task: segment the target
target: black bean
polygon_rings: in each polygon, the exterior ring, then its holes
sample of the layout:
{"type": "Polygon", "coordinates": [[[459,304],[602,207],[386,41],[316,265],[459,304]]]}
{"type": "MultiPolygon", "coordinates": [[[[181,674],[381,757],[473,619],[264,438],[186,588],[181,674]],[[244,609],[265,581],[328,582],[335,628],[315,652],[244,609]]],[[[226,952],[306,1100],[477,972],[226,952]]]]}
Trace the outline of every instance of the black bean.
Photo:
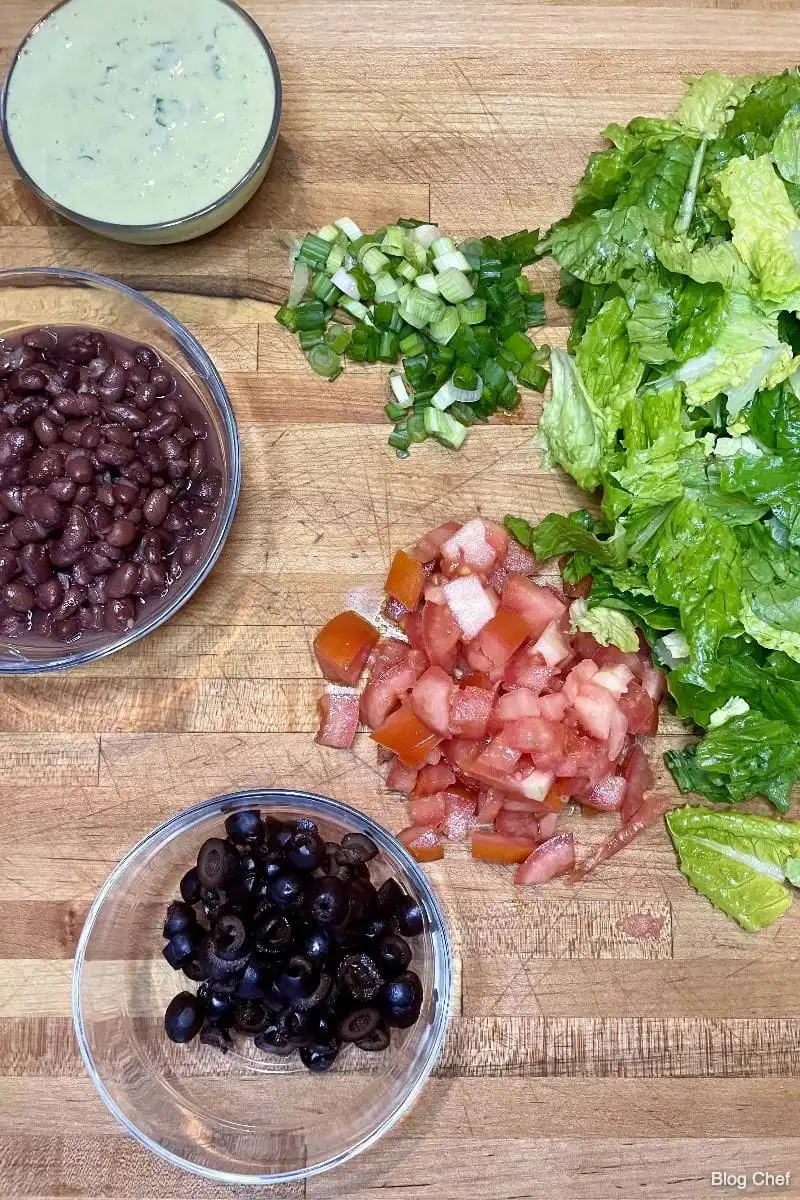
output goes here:
{"type": "Polygon", "coordinates": [[[16,551],[9,549],[2,549],[0,552],[0,585],[4,585],[15,577],[19,571],[19,557],[16,551]]]}
{"type": "Polygon", "coordinates": [[[90,528],[86,513],[80,507],[74,507],[70,509],[62,532],[61,539],[62,544],[67,551],[81,550],[88,540],[90,535],[90,528]]]}
{"type": "Polygon", "coordinates": [[[31,452],[34,446],[34,439],[32,433],[26,428],[12,428],[0,435],[0,466],[15,464],[31,452]]]}
{"type": "Polygon", "coordinates": [[[31,330],[24,334],[21,339],[22,345],[36,350],[45,351],[52,351],[58,346],[58,337],[52,330],[45,328],[31,330]]]}
{"type": "Polygon", "coordinates": [[[19,555],[19,563],[22,569],[26,582],[33,586],[42,584],[51,577],[51,567],[47,548],[40,544],[31,543],[23,547],[19,555]]]}
{"type": "Polygon", "coordinates": [[[33,521],[46,530],[51,530],[56,528],[62,523],[63,515],[61,506],[52,498],[41,492],[35,492],[26,499],[25,506],[25,514],[33,521]]]}
{"type": "Polygon", "coordinates": [[[67,390],[55,399],[55,406],[59,412],[68,417],[87,417],[100,412],[100,402],[97,396],[92,394],[81,394],[67,390]]]}
{"type": "Polygon", "coordinates": [[[33,454],[28,467],[28,477],[31,482],[40,486],[45,486],[61,476],[61,460],[59,455],[51,450],[43,449],[33,454]]]}
{"type": "Polygon", "coordinates": [[[115,632],[122,632],[132,627],[135,619],[135,608],[133,602],[128,599],[112,599],[105,604],[104,617],[106,629],[115,632]]]}
{"type": "Polygon", "coordinates": [[[122,599],[132,594],[136,588],[139,578],[140,568],[135,564],[129,562],[117,568],[108,578],[106,592],[111,599],[122,599]]]}
{"type": "Polygon", "coordinates": [[[35,596],[33,591],[27,584],[20,580],[15,580],[4,585],[0,591],[0,597],[12,612],[21,613],[26,613],[34,608],[35,596]]]}
{"type": "Polygon", "coordinates": [[[38,415],[33,422],[33,431],[40,444],[47,447],[52,445],[59,440],[59,436],[57,428],[51,420],[46,415],[38,415]]]}
{"type": "Polygon", "coordinates": [[[152,526],[159,526],[163,523],[169,511],[169,497],[161,488],[151,492],[143,506],[143,513],[145,521],[152,526]]]}
{"type": "Polygon", "coordinates": [[[48,494],[58,501],[65,503],[70,503],[75,499],[78,489],[76,483],[71,479],[64,477],[53,481],[47,488],[48,494]]]}

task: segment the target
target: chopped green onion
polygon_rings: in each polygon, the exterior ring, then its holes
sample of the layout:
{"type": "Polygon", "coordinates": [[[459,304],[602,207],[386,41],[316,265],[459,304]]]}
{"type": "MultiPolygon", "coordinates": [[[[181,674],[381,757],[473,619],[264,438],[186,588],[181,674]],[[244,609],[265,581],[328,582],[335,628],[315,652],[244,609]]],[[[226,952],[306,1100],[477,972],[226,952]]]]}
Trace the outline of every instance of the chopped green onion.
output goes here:
{"type": "Polygon", "coordinates": [[[309,330],[319,328],[324,328],[326,321],[324,305],[318,299],[298,304],[294,310],[297,330],[309,330]]]}
{"type": "Polygon", "coordinates": [[[439,286],[435,276],[431,273],[427,273],[418,276],[415,281],[418,288],[432,295],[439,295],[439,286]]]}
{"type": "Polygon", "coordinates": [[[430,323],[428,331],[430,336],[437,342],[447,344],[457,331],[460,323],[457,310],[452,307],[448,307],[440,318],[430,323]]]}
{"type": "Polygon", "coordinates": [[[404,259],[420,271],[425,271],[428,267],[428,256],[424,247],[418,242],[407,237],[404,241],[404,259]]]}
{"type": "Polygon", "coordinates": [[[305,295],[311,278],[311,271],[307,263],[298,261],[295,266],[292,278],[289,295],[286,302],[286,307],[291,309],[295,308],[305,295]]]}
{"type": "Polygon", "coordinates": [[[453,373],[452,382],[456,388],[470,391],[477,387],[480,382],[480,378],[472,366],[465,364],[458,364],[453,373]]]}
{"type": "Polygon", "coordinates": [[[533,231],[523,230],[514,234],[507,235],[500,240],[503,247],[509,255],[512,262],[517,266],[523,266],[530,265],[540,256],[537,250],[539,239],[538,230],[533,231]]]}
{"type": "Polygon", "coordinates": [[[394,302],[398,300],[398,285],[394,277],[387,272],[384,272],[374,277],[375,293],[375,297],[376,303],[381,304],[388,302],[394,302]]]}
{"type": "Polygon", "coordinates": [[[472,239],[468,239],[460,245],[459,249],[467,260],[471,270],[479,270],[482,258],[482,245],[480,239],[472,239]]]}
{"type": "Polygon", "coordinates": [[[458,449],[466,436],[466,428],[447,413],[432,407],[425,410],[424,419],[426,432],[446,447],[452,449],[458,449]]]}
{"type": "Polygon", "coordinates": [[[407,452],[410,442],[408,429],[406,423],[399,423],[394,429],[388,440],[389,445],[396,449],[399,455],[407,452]]]}
{"type": "Polygon", "coordinates": [[[350,242],[353,242],[362,236],[361,231],[354,221],[347,217],[343,217],[334,222],[335,226],[344,233],[350,242]]]}
{"type": "Polygon", "coordinates": [[[437,390],[431,400],[432,406],[441,410],[449,408],[453,403],[470,404],[476,403],[480,398],[483,384],[478,376],[477,385],[470,390],[461,389],[455,386],[452,377],[437,390]]]}
{"type": "Polygon", "coordinates": [[[426,352],[427,344],[423,336],[414,331],[401,339],[400,344],[402,352],[406,355],[413,356],[422,355],[426,352]]]}
{"type": "Polygon", "coordinates": [[[425,426],[424,413],[420,412],[414,412],[409,416],[407,424],[408,437],[411,444],[418,444],[427,440],[428,434],[425,426]]]}
{"type": "Polygon", "coordinates": [[[372,319],[367,307],[358,300],[345,296],[339,303],[339,307],[357,319],[364,321],[367,325],[372,325],[372,319]]]}
{"type": "Polygon", "coordinates": [[[372,314],[373,320],[375,327],[381,330],[394,332],[391,327],[393,318],[396,312],[394,305],[388,302],[381,302],[376,304],[372,314]]]}
{"type": "Polygon", "coordinates": [[[437,297],[432,296],[414,287],[402,298],[400,309],[403,319],[414,328],[420,329],[440,319],[445,309],[443,302],[437,297]]]}
{"type": "Polygon", "coordinates": [[[528,327],[545,325],[546,317],[544,298],[543,294],[539,293],[527,297],[525,303],[525,319],[528,327]]]}
{"type": "Polygon", "coordinates": [[[396,257],[403,257],[404,253],[405,230],[400,226],[395,225],[387,227],[381,246],[382,251],[386,254],[396,257]]]}
{"type": "Polygon", "coordinates": [[[325,272],[330,276],[344,266],[347,256],[347,252],[344,244],[337,243],[332,246],[325,265],[325,272]]]}
{"type": "Polygon", "coordinates": [[[290,308],[287,304],[277,309],[275,316],[276,321],[291,332],[297,332],[296,314],[296,309],[290,308]]]}
{"type": "Polygon", "coordinates": [[[331,322],[328,326],[325,332],[325,342],[335,353],[340,354],[346,350],[350,343],[352,336],[352,329],[337,322],[331,322]]]}
{"type": "Polygon", "coordinates": [[[416,267],[404,260],[398,271],[398,275],[408,281],[414,281],[417,277],[419,273],[416,267]]]}
{"type": "Polygon", "coordinates": [[[543,391],[550,377],[549,372],[540,364],[532,360],[528,360],[521,368],[517,377],[520,384],[533,390],[539,391],[543,391]]]}
{"type": "Polygon", "coordinates": [[[452,268],[454,268],[462,272],[467,272],[471,269],[468,261],[464,255],[458,250],[453,251],[439,255],[434,258],[434,266],[437,272],[442,273],[452,268]]]}
{"type": "Polygon", "coordinates": [[[500,391],[498,395],[498,405],[506,411],[511,411],[517,408],[520,402],[520,395],[517,387],[513,380],[509,379],[500,391]]]}
{"type": "Polygon", "coordinates": [[[394,363],[397,361],[399,350],[399,342],[396,334],[385,330],[380,337],[378,347],[378,359],[385,362],[394,363]]]}
{"type": "Polygon", "coordinates": [[[475,423],[477,418],[472,406],[464,403],[454,402],[448,410],[451,416],[461,424],[468,427],[475,423]]]}
{"type": "Polygon", "coordinates": [[[458,303],[457,308],[460,321],[463,325],[477,325],[481,324],[486,320],[487,314],[487,307],[485,299],[473,296],[466,300],[458,303]]]}
{"type": "Polygon", "coordinates": [[[474,293],[474,288],[466,274],[456,268],[448,268],[439,274],[437,281],[439,292],[445,300],[454,305],[464,301],[472,297],[474,293]]]}
{"type": "Polygon", "coordinates": [[[324,335],[321,327],[316,329],[306,331],[304,330],[299,332],[299,343],[302,350],[307,351],[324,341],[324,335]]]}
{"type": "Polygon", "coordinates": [[[441,238],[440,230],[436,224],[424,224],[416,227],[413,232],[413,237],[422,247],[426,251],[430,249],[434,242],[441,238]]]}
{"type": "Polygon", "coordinates": [[[331,278],[331,283],[348,297],[357,301],[361,299],[358,282],[352,274],[340,267],[331,278]]]}
{"type": "Polygon", "coordinates": [[[375,297],[375,283],[366,271],[361,266],[355,265],[350,268],[348,273],[355,281],[357,285],[359,293],[359,298],[366,301],[372,301],[375,297]]]}
{"type": "Polygon", "coordinates": [[[440,235],[430,244],[428,248],[433,258],[455,251],[455,244],[450,237],[440,235]]]}
{"type": "Polygon", "coordinates": [[[340,294],[339,290],[324,273],[319,273],[316,277],[312,286],[312,295],[326,305],[335,305],[340,294]]]}
{"type": "Polygon", "coordinates": [[[406,407],[398,404],[390,400],[383,408],[387,416],[392,422],[396,422],[406,417],[406,407]]]}
{"type": "Polygon", "coordinates": [[[533,356],[536,348],[533,342],[525,333],[519,332],[514,332],[504,343],[505,349],[509,351],[518,362],[523,363],[533,356]]]}
{"type": "Polygon", "coordinates": [[[415,389],[419,386],[427,371],[427,356],[423,354],[418,354],[409,356],[403,358],[403,367],[406,378],[410,386],[415,389]]]}
{"type": "Polygon", "coordinates": [[[389,377],[389,385],[392,392],[394,402],[404,408],[410,408],[412,404],[412,397],[407,388],[402,374],[396,371],[391,371],[389,377]]]}
{"type": "Polygon", "coordinates": [[[415,391],[414,398],[414,406],[415,410],[422,410],[429,406],[436,389],[431,388],[419,389],[415,391]]]}
{"type": "Polygon", "coordinates": [[[306,356],[313,371],[329,381],[333,380],[343,371],[339,356],[327,345],[320,343],[312,348],[306,356]]]}
{"type": "Polygon", "coordinates": [[[308,234],[303,241],[297,253],[296,262],[306,264],[314,270],[321,270],[325,267],[331,246],[328,241],[316,235],[308,234]]]}
{"type": "Polygon", "coordinates": [[[317,237],[329,243],[334,243],[340,235],[340,230],[334,225],[330,224],[322,227],[318,232],[317,237]]]}
{"type": "Polygon", "coordinates": [[[374,277],[380,275],[389,264],[389,258],[381,252],[379,248],[375,245],[371,245],[359,258],[360,263],[368,274],[374,277]]]}

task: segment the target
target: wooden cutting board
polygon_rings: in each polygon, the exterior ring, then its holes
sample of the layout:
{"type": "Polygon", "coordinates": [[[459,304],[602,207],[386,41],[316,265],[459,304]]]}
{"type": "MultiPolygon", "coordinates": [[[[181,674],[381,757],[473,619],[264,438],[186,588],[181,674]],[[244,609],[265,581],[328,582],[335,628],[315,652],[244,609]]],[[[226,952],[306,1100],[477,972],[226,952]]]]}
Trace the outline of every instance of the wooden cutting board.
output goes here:
{"type": "MultiPolygon", "coordinates": [[[[795,0],[538,5],[524,0],[358,0],[254,0],[248,6],[273,41],[283,73],[286,110],[274,166],[260,195],[233,224],[197,245],[149,250],[118,247],[57,221],[22,188],[5,157],[0,162],[0,266],[65,265],[98,270],[152,290],[202,339],[223,372],[239,417],[245,453],[245,485],[236,525],[214,577],[167,628],[127,652],[67,676],[4,681],[0,686],[0,1190],[3,1197],[230,1197],[238,1191],[204,1184],[150,1157],[115,1126],[83,1073],[68,1018],[71,959],[88,903],[119,857],[156,823],[202,797],[250,785],[306,787],[352,802],[394,829],[404,823],[404,805],[382,794],[373,745],[361,735],[351,753],[320,750],[312,742],[319,682],[309,647],[316,628],[340,608],[353,587],[379,581],[395,550],[445,518],[570,510],[580,497],[562,476],[542,470],[532,443],[538,406],[528,393],[522,416],[473,432],[459,455],[428,444],[403,463],[387,448],[379,370],[351,368],[333,387],[317,379],[271,315],[288,277],[280,230],[302,231],[348,212],[367,230],[402,214],[437,221],[457,236],[544,225],[568,210],[572,188],[605,123],[669,111],[680,94],[680,76],[714,68],[734,72],[779,71],[799,58],[795,0]],[[185,293],[226,291],[262,299],[211,299],[185,293]]],[[[679,874],[664,829],[657,827],[578,889],[557,882],[538,892],[515,892],[505,869],[474,865],[462,847],[431,871],[459,943],[459,999],[443,1058],[415,1110],[385,1141],[341,1171],[261,1196],[366,1200],[396,1193],[406,1198],[692,1199],[737,1192],[712,1186],[712,1171],[748,1174],[752,1193],[800,1197],[800,906],[761,936],[746,935],[696,895],[679,874]],[[758,1171],[794,1172],[796,1184],[758,1187],[758,1171]]],[[[3,0],[0,17],[2,62],[44,8],[37,0],[3,0]]],[[[548,264],[538,274],[551,302],[556,276],[548,264]]],[[[603,819],[582,827],[586,844],[603,836],[603,819]]],[[[554,341],[565,337],[565,319],[552,307],[554,341]]]]}

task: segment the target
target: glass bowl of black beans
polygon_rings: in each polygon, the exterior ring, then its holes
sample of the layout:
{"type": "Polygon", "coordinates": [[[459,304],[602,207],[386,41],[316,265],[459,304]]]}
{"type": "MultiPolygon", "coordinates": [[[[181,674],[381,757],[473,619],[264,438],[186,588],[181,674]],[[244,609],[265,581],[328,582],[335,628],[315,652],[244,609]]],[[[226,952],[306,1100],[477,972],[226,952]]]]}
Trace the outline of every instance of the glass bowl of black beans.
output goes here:
{"type": "Polygon", "coordinates": [[[120,282],[79,271],[46,268],[0,271],[0,674],[43,672],[85,664],[131,644],[161,626],[190,598],[214,566],[229,532],[239,495],[241,474],[240,447],[235,417],[222,380],[204,348],[167,310],[120,282]]]}
{"type": "Polygon", "coordinates": [[[76,955],[72,992],[75,1029],[85,1065],[104,1102],[126,1129],[153,1152],[183,1168],[216,1182],[264,1185],[299,1180],[344,1163],[389,1131],[414,1102],[441,1052],[450,1011],[453,976],[451,945],[442,909],[424,872],[395,838],[367,816],[339,802],[302,792],[264,789],[216,797],[167,820],[129,853],[108,879],[88,914],[76,955]]]}

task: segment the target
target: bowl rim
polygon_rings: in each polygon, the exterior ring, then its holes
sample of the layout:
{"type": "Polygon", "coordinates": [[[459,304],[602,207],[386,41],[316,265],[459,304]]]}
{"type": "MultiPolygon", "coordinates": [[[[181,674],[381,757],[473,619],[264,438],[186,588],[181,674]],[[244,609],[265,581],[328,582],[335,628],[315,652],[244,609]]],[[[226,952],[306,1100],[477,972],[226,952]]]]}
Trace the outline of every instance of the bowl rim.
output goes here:
{"type": "Polygon", "coordinates": [[[126,236],[161,235],[180,230],[216,213],[251,185],[269,162],[277,140],[282,112],[282,80],[275,52],[265,33],[252,16],[234,0],[219,0],[236,12],[253,31],[265,52],[273,79],[275,94],[275,106],[272,121],[264,144],[255,161],[244,176],[219,198],[199,210],[169,221],[128,225],[100,220],[69,208],[58,201],[43,189],[30,175],[22,164],[14,146],[8,123],[8,98],[12,76],[22,53],[41,28],[54,14],[74,0],[58,0],[31,28],[17,47],[7,71],[0,92],[0,131],[7,152],[15,169],[24,183],[46,206],[72,222],[118,240],[126,240],[126,236]]]}
{"type": "Polygon", "coordinates": [[[443,907],[425,872],[401,843],[371,817],[348,804],[316,793],[294,789],[254,788],[215,796],[179,812],[160,824],[128,851],[108,876],[89,909],[76,949],[71,984],[71,1003],[73,1023],[79,1050],[89,1077],[105,1105],[127,1132],[155,1155],[196,1176],[228,1184],[260,1186],[301,1181],[341,1166],[376,1143],[397,1124],[415,1102],[441,1053],[451,1013],[454,967],[452,943],[443,907]],[[403,868],[425,904],[427,915],[435,919],[437,938],[432,949],[437,977],[434,982],[439,991],[433,1024],[433,1035],[423,1062],[418,1065],[387,1116],[377,1127],[348,1149],[320,1163],[276,1174],[252,1175],[220,1170],[194,1163],[158,1144],[123,1113],[96,1069],[84,1025],[81,991],[86,954],[91,935],[104,903],[132,862],[156,842],[163,846],[201,823],[204,817],[240,807],[290,807],[294,804],[306,806],[311,811],[361,824],[389,858],[403,868]]]}
{"type": "Polygon", "coordinates": [[[191,599],[216,565],[232,526],[240,495],[242,480],[242,452],[237,420],[223,380],[212,359],[197,338],[168,310],[136,289],[107,276],[71,268],[45,267],[0,269],[0,290],[5,283],[36,277],[107,290],[117,293],[148,311],[164,324],[184,352],[196,361],[196,370],[207,385],[218,408],[229,443],[230,477],[215,534],[201,567],[185,594],[175,598],[164,611],[154,613],[122,636],[99,646],[81,651],[77,642],[75,653],[61,655],[40,663],[10,659],[0,664],[0,679],[5,675],[43,674],[85,665],[127,648],[164,624],[191,599]]]}

